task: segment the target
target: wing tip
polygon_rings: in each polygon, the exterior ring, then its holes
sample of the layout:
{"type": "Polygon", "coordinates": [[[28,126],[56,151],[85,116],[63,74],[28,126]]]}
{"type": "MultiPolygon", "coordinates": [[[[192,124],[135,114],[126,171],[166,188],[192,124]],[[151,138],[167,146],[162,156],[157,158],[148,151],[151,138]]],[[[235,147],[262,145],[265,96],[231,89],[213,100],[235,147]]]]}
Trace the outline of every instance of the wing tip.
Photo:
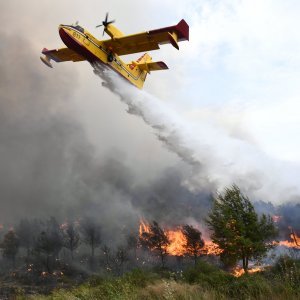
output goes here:
{"type": "Polygon", "coordinates": [[[176,26],[176,30],[180,33],[179,40],[185,40],[189,41],[189,26],[185,20],[183,18],[176,26]]]}
{"type": "Polygon", "coordinates": [[[165,62],[161,61],[157,62],[157,63],[160,67],[162,70],[166,70],[169,69],[169,68],[165,62]]]}

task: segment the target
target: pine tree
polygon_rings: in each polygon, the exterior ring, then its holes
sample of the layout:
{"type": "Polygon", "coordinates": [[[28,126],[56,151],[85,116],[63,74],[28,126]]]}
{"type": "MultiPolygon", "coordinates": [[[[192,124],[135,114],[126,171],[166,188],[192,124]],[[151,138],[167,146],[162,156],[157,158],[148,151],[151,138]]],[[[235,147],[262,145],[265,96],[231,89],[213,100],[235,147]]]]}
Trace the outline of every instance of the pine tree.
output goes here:
{"type": "Polygon", "coordinates": [[[159,255],[161,260],[162,267],[166,266],[165,265],[165,259],[168,254],[167,251],[167,246],[170,244],[169,240],[167,236],[163,230],[156,221],[153,221],[153,223],[149,225],[149,231],[145,232],[143,232],[141,238],[140,236],[140,241],[143,246],[145,246],[152,251],[158,252],[159,255]]]}
{"type": "Polygon", "coordinates": [[[221,255],[222,261],[227,264],[235,264],[237,261],[242,260],[244,270],[247,274],[248,268],[249,260],[261,258],[273,246],[270,242],[276,235],[276,230],[273,222],[270,216],[263,215],[259,218],[253,206],[249,199],[244,195],[236,185],[233,186],[225,189],[224,195],[219,194],[214,201],[213,207],[208,219],[207,223],[213,232],[211,237],[213,242],[217,244],[223,251],[221,255]]]}
{"type": "Polygon", "coordinates": [[[184,225],[182,229],[182,233],[183,233],[186,239],[185,250],[187,255],[193,257],[195,266],[197,262],[197,258],[201,255],[201,252],[204,246],[204,241],[202,238],[202,233],[197,229],[190,225],[184,225]]]}

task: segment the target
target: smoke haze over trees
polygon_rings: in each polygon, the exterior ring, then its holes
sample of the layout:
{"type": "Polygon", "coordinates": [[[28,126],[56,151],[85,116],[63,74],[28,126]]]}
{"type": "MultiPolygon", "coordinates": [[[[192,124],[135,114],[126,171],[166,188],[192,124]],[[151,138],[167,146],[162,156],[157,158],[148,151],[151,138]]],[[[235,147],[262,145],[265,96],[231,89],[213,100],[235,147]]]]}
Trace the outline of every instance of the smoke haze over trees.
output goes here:
{"type": "MultiPolygon", "coordinates": [[[[126,107],[118,102],[117,97],[103,90],[98,79],[93,75],[89,65],[85,62],[91,75],[95,77],[95,88],[91,94],[83,94],[79,101],[86,103],[90,97],[102,105],[97,112],[99,120],[106,119],[106,125],[99,134],[99,141],[91,140],[74,100],[81,78],[73,66],[69,67],[61,65],[55,70],[45,69],[38,59],[40,47],[28,36],[6,31],[1,28],[0,33],[1,40],[0,55],[0,178],[1,201],[0,220],[6,229],[18,223],[20,219],[47,218],[54,216],[60,224],[67,219],[74,220],[87,217],[96,220],[106,228],[102,239],[106,240],[111,236],[117,236],[116,240],[126,240],[122,233],[124,226],[135,232],[140,217],[157,220],[160,224],[191,223],[202,221],[210,210],[212,195],[216,192],[218,180],[212,179],[213,168],[208,172],[195,155],[195,149],[182,146],[174,155],[174,148],[178,143],[176,127],[171,128],[170,136],[151,131],[157,129],[164,133],[170,120],[151,129],[136,117],[125,113],[126,107]],[[101,110],[106,104],[107,96],[112,103],[112,115],[107,119],[101,110]],[[126,131],[120,131],[116,136],[116,128],[131,122],[126,131]],[[131,137],[135,135],[143,140],[139,144],[131,137]],[[116,147],[111,140],[118,140],[120,144],[116,147]],[[194,177],[195,169],[200,177],[194,177]]],[[[279,208],[289,226],[299,224],[299,214],[293,213],[299,206],[291,204],[279,208]]],[[[248,172],[246,167],[245,176],[253,185],[247,186],[250,192],[265,183],[254,173],[248,172]]],[[[20,233],[20,245],[25,245],[30,252],[34,241],[39,238],[31,234],[27,237],[21,233],[21,228],[16,228],[20,233]]],[[[222,165],[224,178],[233,168],[222,165]]],[[[131,112],[136,114],[140,108],[132,105],[131,112]]],[[[5,18],[4,6],[1,15],[5,18]]],[[[296,200],[288,198],[280,201],[296,200]]]]}

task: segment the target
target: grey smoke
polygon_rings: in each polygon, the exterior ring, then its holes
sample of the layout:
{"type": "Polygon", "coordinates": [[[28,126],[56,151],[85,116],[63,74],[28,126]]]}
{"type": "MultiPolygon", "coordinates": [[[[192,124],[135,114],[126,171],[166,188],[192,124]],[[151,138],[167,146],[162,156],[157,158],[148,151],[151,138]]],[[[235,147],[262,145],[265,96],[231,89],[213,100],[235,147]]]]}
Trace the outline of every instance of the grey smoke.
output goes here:
{"type": "Polygon", "coordinates": [[[152,127],[154,133],[164,146],[193,168],[193,174],[185,181],[191,190],[201,189],[204,183],[208,184],[216,189],[220,190],[229,185],[235,183],[254,200],[270,201],[273,203],[278,204],[290,201],[299,203],[300,191],[298,180],[300,176],[300,170],[299,166],[276,160],[269,157],[256,146],[241,137],[237,138],[232,136],[222,128],[200,119],[197,124],[185,120],[157,99],[144,91],[140,91],[128,84],[111,71],[104,68],[100,63],[93,64],[94,72],[104,80],[103,85],[119,96],[121,100],[128,106],[128,112],[142,118],[146,124],[152,127]]]}
{"type": "MultiPolygon", "coordinates": [[[[122,162],[123,156],[118,150],[99,157],[95,148],[87,139],[85,128],[78,118],[72,100],[74,88],[78,79],[76,74],[62,68],[56,71],[46,69],[39,60],[38,55],[30,42],[17,36],[9,36],[0,31],[1,42],[6,47],[0,47],[0,193],[0,223],[11,224],[16,223],[23,218],[47,218],[54,215],[60,222],[70,219],[95,218],[103,228],[103,239],[109,239],[112,235],[116,241],[122,238],[123,233],[137,230],[139,218],[154,219],[162,223],[175,224],[185,222],[187,218],[199,219],[207,214],[211,200],[211,187],[203,185],[201,192],[193,193],[185,186],[184,181],[191,171],[190,167],[182,163],[164,171],[159,171],[154,179],[137,182],[134,167],[122,162]],[[18,51],[21,43],[23,51],[18,51]]],[[[182,155],[186,155],[185,148],[182,155]]]]}
{"type": "MultiPolygon", "coordinates": [[[[140,217],[170,225],[175,225],[187,222],[201,222],[206,216],[210,208],[212,195],[218,189],[220,178],[213,178],[215,170],[219,176],[221,170],[214,165],[215,154],[207,144],[201,144],[206,159],[199,159],[199,145],[190,138],[195,135],[204,136],[203,131],[195,132],[189,129],[183,121],[146,93],[131,89],[117,81],[113,91],[118,93],[127,105],[130,113],[140,116],[152,128],[154,133],[170,152],[178,154],[182,161],[170,168],[158,171],[154,179],[137,180],[134,166],[125,164],[121,151],[113,151],[99,157],[96,150],[87,138],[85,128],[76,116],[75,109],[71,101],[77,77],[73,72],[62,69],[54,73],[44,68],[30,42],[18,36],[13,36],[0,32],[1,41],[0,54],[0,212],[0,223],[14,223],[25,217],[45,217],[54,216],[61,221],[67,219],[94,218],[105,228],[102,239],[109,239],[112,235],[116,241],[122,238],[122,234],[136,229],[140,217]],[[21,44],[23,51],[18,51],[21,44]]],[[[246,168],[246,172],[240,179],[249,190],[253,189],[249,182],[254,182],[254,187],[260,186],[263,182],[255,170],[246,168]]],[[[222,177],[232,179],[230,168],[228,163],[222,177]]],[[[107,79],[114,75],[108,74],[107,79]]],[[[110,82],[106,84],[111,88],[110,82]]]]}

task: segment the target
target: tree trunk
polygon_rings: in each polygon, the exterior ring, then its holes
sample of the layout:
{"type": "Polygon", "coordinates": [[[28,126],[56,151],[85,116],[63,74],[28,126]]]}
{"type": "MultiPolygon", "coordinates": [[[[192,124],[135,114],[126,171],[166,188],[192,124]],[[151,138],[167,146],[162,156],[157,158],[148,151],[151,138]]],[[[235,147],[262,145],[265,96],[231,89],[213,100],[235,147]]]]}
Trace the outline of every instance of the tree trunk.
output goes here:
{"type": "Polygon", "coordinates": [[[162,266],[164,269],[165,264],[163,251],[162,250],[160,251],[161,261],[162,266]]]}
{"type": "Polygon", "coordinates": [[[248,274],[248,257],[243,257],[243,268],[246,274],[248,274]]]}

